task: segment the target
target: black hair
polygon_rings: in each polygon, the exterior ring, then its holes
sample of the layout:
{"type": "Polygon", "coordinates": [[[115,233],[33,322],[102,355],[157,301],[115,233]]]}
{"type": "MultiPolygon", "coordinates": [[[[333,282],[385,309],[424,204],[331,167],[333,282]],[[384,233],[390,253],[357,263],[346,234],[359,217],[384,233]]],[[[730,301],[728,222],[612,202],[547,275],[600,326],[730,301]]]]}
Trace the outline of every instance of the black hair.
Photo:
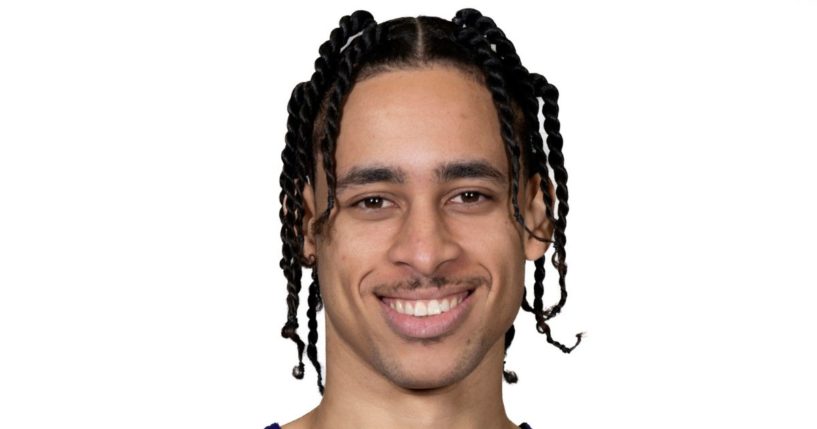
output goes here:
{"type": "MultiPolygon", "coordinates": [[[[557,303],[547,308],[543,304],[545,269],[545,255],[534,261],[533,305],[528,302],[526,288],[521,303],[522,310],[534,314],[536,330],[545,335],[548,342],[568,354],[581,342],[583,333],[576,334],[576,343],[569,347],[553,339],[547,322],[560,312],[566,301],[566,217],[569,212],[567,182],[558,115],[558,90],[541,75],[530,72],[523,66],[514,46],[492,20],[474,9],[461,9],[451,21],[426,16],[398,18],[378,24],[369,12],[360,10],[342,18],[325,43],[321,44],[311,79],[296,85],[289,99],[286,144],[282,153],[283,167],[280,179],[282,257],[280,264],[287,281],[287,319],[281,334],[296,343],[299,363],[293,370],[293,376],[300,379],[304,376],[303,349],[316,370],[319,392],[324,391],[317,351],[317,327],[316,314],[323,307],[314,256],[303,256],[304,234],[302,224],[304,213],[303,188],[315,182],[316,154],[320,152],[328,190],[327,207],[315,222],[319,227],[327,221],[335,203],[335,151],[343,104],[356,82],[382,72],[439,65],[452,66],[479,80],[489,89],[496,107],[511,174],[510,188],[515,220],[533,234],[525,225],[517,200],[520,172],[527,178],[539,173],[548,219],[554,227],[553,237],[533,237],[553,244],[554,250],[551,261],[559,276],[560,297],[557,303]],[[297,314],[303,267],[312,268],[312,279],[308,293],[308,337],[306,346],[298,334],[297,314]],[[547,137],[544,142],[540,132],[539,98],[547,137]],[[554,174],[556,202],[551,195],[550,168],[554,174]]],[[[515,330],[513,324],[505,334],[505,354],[513,341],[515,330]]],[[[513,371],[503,370],[505,381],[514,384],[518,378],[513,371]]]]}

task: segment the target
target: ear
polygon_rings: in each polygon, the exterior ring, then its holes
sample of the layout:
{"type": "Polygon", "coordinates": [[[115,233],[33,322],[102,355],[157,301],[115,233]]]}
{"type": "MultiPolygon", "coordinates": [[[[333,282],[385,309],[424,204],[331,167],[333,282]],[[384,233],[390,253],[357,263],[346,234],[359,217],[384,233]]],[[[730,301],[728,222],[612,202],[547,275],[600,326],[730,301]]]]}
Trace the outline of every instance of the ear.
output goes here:
{"type": "Polygon", "coordinates": [[[315,206],[314,191],[311,183],[308,182],[304,184],[302,195],[304,211],[301,229],[304,236],[303,254],[302,256],[304,261],[309,261],[310,265],[314,263],[317,249],[315,242],[314,221],[315,223],[315,206]]]}
{"type": "MultiPolygon", "coordinates": [[[[525,191],[525,200],[524,217],[527,228],[537,236],[535,238],[530,232],[525,231],[524,245],[526,258],[529,260],[536,260],[544,255],[550,243],[540,241],[537,237],[552,240],[553,225],[547,218],[543,192],[540,185],[541,181],[541,177],[538,173],[527,180],[525,191]]],[[[547,190],[551,197],[552,201],[555,201],[555,191],[550,181],[547,181],[547,190]]]]}

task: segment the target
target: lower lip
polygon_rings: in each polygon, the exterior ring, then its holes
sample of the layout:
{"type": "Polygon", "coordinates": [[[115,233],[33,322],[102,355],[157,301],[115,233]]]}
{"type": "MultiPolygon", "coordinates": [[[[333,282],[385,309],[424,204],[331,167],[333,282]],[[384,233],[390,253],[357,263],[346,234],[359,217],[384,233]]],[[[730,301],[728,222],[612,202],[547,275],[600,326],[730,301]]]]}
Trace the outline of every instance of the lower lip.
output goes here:
{"type": "Polygon", "coordinates": [[[379,299],[384,316],[388,325],[396,334],[407,339],[431,339],[452,333],[458,326],[462,324],[470,310],[473,292],[472,290],[463,300],[460,304],[446,312],[431,316],[417,317],[410,315],[400,313],[379,299]]]}

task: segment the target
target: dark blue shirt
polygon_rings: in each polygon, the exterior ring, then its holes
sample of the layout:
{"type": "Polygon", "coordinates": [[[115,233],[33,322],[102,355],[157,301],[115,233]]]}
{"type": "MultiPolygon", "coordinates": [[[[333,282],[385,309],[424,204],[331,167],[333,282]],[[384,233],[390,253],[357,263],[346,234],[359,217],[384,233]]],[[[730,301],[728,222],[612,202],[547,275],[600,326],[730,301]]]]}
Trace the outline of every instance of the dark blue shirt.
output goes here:
{"type": "MultiPolygon", "coordinates": [[[[265,428],[266,429],[281,429],[281,428],[277,423],[273,423],[273,424],[265,428]]],[[[523,422],[523,423],[520,424],[520,429],[532,429],[528,424],[523,422]]]]}

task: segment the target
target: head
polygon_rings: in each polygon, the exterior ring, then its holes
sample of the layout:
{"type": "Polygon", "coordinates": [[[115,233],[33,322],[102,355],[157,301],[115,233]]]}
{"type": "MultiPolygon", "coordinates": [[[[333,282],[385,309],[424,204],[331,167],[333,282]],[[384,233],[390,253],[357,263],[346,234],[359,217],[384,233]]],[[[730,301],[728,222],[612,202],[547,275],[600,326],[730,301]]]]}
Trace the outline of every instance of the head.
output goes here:
{"type": "MultiPolygon", "coordinates": [[[[302,378],[304,349],[317,372],[319,390],[323,391],[317,348],[317,311],[326,308],[327,334],[390,381],[402,387],[423,389],[446,386],[467,376],[492,350],[506,353],[514,337],[514,321],[520,308],[532,314],[537,330],[564,352],[572,351],[582,337],[570,348],[553,339],[547,321],[558,314],[565,302],[567,190],[555,88],[543,76],[525,70],[512,44],[490,19],[465,8],[451,22],[432,17],[402,18],[378,24],[363,10],[343,18],[322,47],[312,80],[298,84],[292,94],[281,183],[283,257],[280,263],[287,279],[289,314],[281,335],[296,342],[299,359],[294,375],[302,378]],[[542,303],[546,251],[550,244],[555,248],[551,262],[559,275],[560,300],[546,309],[542,303]],[[297,316],[303,267],[313,269],[308,295],[308,345],[299,338],[297,316]],[[534,263],[533,303],[526,300],[525,268],[528,259],[534,263]],[[547,140],[541,138],[539,116],[540,98],[547,140]],[[422,317],[426,311],[440,315],[422,317]]],[[[516,382],[515,373],[505,370],[505,381],[516,382]]]]}

